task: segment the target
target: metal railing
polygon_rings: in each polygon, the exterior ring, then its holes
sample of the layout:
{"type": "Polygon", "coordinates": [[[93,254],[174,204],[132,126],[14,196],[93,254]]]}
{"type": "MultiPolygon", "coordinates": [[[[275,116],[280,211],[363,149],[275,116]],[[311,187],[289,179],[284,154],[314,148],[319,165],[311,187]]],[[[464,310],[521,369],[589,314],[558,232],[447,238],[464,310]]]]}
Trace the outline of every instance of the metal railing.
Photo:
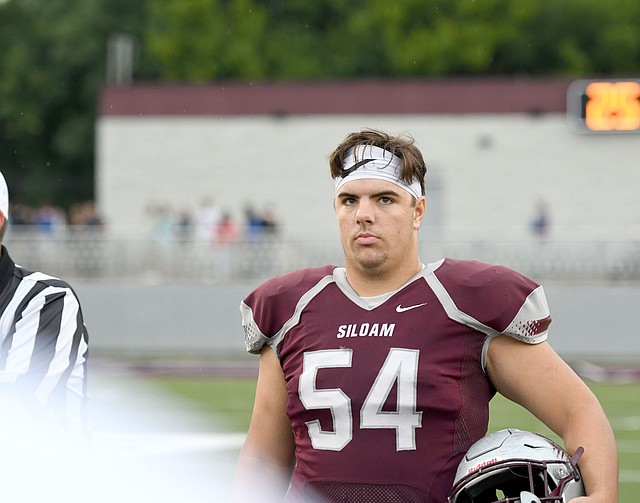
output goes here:
{"type": "MultiPolygon", "coordinates": [[[[179,282],[208,284],[230,281],[254,281],[303,267],[342,263],[342,253],[337,239],[330,241],[304,241],[281,238],[270,238],[248,241],[242,240],[222,245],[200,243],[194,241],[139,239],[114,239],[98,231],[65,227],[53,233],[39,231],[32,228],[11,229],[4,240],[13,259],[25,268],[39,270],[67,279],[77,279],[91,281],[119,281],[152,283],[179,282]]],[[[423,244],[423,260],[433,261],[445,256],[478,260],[509,266],[539,281],[583,282],[588,281],[640,282],[640,241],[495,241],[430,241],[423,244]]]]}

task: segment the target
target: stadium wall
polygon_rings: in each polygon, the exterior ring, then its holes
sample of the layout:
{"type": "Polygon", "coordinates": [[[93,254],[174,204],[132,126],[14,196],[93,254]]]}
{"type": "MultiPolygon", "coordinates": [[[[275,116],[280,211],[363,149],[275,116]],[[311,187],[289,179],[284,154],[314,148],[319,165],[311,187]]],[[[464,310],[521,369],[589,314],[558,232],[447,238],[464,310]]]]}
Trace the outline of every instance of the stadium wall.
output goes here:
{"type": "MultiPolygon", "coordinates": [[[[239,307],[240,301],[257,285],[248,282],[228,285],[159,285],[78,283],[75,287],[81,299],[93,351],[97,354],[111,353],[136,357],[196,355],[210,357],[245,354],[239,307]]],[[[550,342],[560,354],[571,360],[584,359],[593,361],[614,360],[637,362],[640,357],[640,340],[637,336],[637,328],[640,324],[640,286],[551,285],[545,288],[553,319],[550,331],[550,342]]]]}
{"type": "MultiPolygon", "coordinates": [[[[194,212],[203,198],[209,197],[240,221],[246,206],[274,208],[286,241],[338,242],[332,206],[333,186],[328,174],[327,155],[349,132],[367,127],[412,134],[430,166],[427,178],[427,217],[421,237],[429,261],[440,259],[438,242],[482,243],[491,240],[507,248],[511,241],[530,244],[530,224],[537,203],[543,199],[550,210],[552,241],[568,241],[591,250],[598,241],[633,243],[640,237],[640,206],[637,195],[640,180],[638,135],[630,134],[586,134],[577,132],[566,115],[568,81],[556,80],[466,80],[451,81],[270,84],[219,83],[208,86],[130,86],[104,89],[96,131],[96,200],[110,236],[120,239],[151,238],[153,232],[150,208],[163,207],[174,212],[194,212]]],[[[83,299],[94,350],[139,353],[200,352],[210,354],[243,351],[238,303],[254,284],[148,285],[118,280],[119,284],[81,282],[77,288],[83,299]]],[[[579,284],[545,284],[554,320],[550,340],[559,352],[571,358],[640,358],[640,340],[634,336],[639,320],[640,286],[591,284],[584,277],[579,284]]]]}
{"type": "Polygon", "coordinates": [[[176,212],[193,212],[206,195],[241,221],[245,206],[274,209],[286,236],[291,239],[336,239],[336,232],[331,202],[333,191],[326,162],[329,152],[351,131],[369,127],[413,135],[429,163],[427,235],[449,241],[482,239],[519,240],[530,238],[528,226],[538,201],[545,200],[552,222],[550,239],[635,239],[640,233],[640,205],[636,194],[640,183],[638,135],[580,134],[568,122],[566,112],[567,81],[435,82],[414,83],[297,85],[240,85],[162,88],[139,86],[106,89],[97,126],[96,189],[98,206],[111,234],[117,237],[148,237],[153,230],[149,208],[162,206],[176,212]]]}

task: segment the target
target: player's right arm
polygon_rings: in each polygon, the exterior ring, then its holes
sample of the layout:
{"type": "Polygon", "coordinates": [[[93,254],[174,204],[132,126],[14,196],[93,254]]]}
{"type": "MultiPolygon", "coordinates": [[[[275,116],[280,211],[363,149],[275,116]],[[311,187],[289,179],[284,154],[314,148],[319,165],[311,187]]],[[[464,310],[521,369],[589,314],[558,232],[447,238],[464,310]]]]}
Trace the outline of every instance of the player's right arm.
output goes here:
{"type": "Polygon", "coordinates": [[[275,353],[268,345],[262,347],[253,412],[246,440],[238,458],[234,492],[236,501],[243,502],[263,501],[268,502],[282,501],[288,488],[295,461],[294,440],[289,419],[285,412],[288,396],[284,375],[279,361],[275,353]]]}

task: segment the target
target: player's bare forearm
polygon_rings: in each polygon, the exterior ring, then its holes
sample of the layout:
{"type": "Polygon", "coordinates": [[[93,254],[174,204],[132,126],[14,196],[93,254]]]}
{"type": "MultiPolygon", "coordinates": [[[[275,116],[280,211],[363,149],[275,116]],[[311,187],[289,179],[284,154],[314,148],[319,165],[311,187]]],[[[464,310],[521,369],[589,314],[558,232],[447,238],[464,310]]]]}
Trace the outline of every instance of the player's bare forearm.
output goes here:
{"type": "Polygon", "coordinates": [[[595,396],[582,380],[571,369],[546,343],[531,346],[503,337],[498,337],[490,345],[487,362],[487,370],[497,390],[508,398],[526,408],[563,439],[567,451],[572,455],[578,447],[583,447],[585,451],[579,463],[586,492],[590,499],[586,500],[595,503],[615,503],[617,499],[618,469],[618,455],[614,436],[603,409],[595,396]]]}
{"type": "Polygon", "coordinates": [[[579,498],[572,500],[576,503],[580,503],[581,499],[584,503],[616,503],[618,488],[618,455],[614,435],[609,423],[600,406],[594,396],[585,396],[581,406],[574,411],[575,416],[569,421],[575,426],[565,432],[562,436],[568,451],[572,452],[580,446],[584,447],[584,453],[581,458],[579,464],[588,498],[579,498]]]}

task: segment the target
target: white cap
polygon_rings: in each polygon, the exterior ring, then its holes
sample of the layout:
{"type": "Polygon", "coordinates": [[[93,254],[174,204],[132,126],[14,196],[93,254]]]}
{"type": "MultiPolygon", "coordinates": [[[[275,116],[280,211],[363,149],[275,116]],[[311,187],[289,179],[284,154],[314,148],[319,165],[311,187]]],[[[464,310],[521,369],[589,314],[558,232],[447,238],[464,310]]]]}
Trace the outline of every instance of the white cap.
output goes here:
{"type": "Polygon", "coordinates": [[[4,177],[0,171],[0,210],[4,215],[7,220],[9,217],[9,199],[8,188],[4,177]]]}

